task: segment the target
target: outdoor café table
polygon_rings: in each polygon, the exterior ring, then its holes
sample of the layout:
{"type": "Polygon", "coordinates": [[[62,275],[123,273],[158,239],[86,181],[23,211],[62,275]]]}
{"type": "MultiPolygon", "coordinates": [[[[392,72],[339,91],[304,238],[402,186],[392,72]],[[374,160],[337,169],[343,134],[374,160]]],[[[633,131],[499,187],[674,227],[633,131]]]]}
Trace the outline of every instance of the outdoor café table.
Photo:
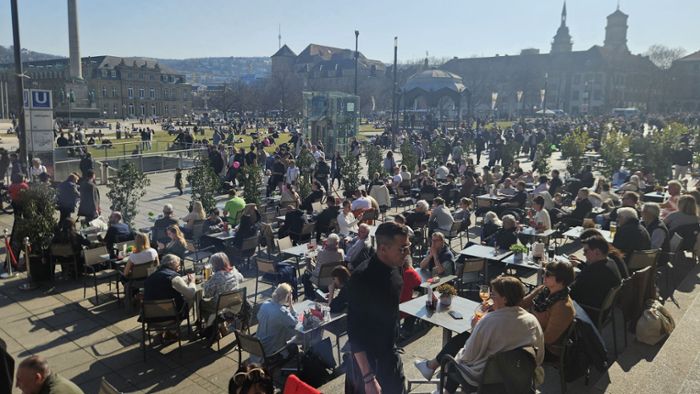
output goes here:
{"type": "Polygon", "coordinates": [[[321,339],[321,334],[318,330],[328,327],[332,324],[346,318],[347,314],[345,312],[339,313],[330,313],[328,304],[321,303],[322,309],[329,311],[324,314],[324,318],[317,327],[306,329],[303,328],[302,319],[303,314],[310,309],[315,308],[317,302],[309,300],[305,300],[293,304],[293,308],[299,318],[299,322],[296,326],[296,330],[298,334],[298,338],[304,351],[308,350],[314,343],[315,338],[321,339]],[[313,334],[319,332],[318,336],[313,334]]]}
{"type": "Polygon", "coordinates": [[[535,238],[540,238],[544,239],[547,245],[551,236],[556,233],[556,230],[551,229],[542,231],[538,231],[534,228],[529,226],[523,226],[519,233],[523,235],[535,238]]]}
{"type": "MultiPolygon", "coordinates": [[[[476,244],[468,247],[459,252],[459,254],[469,257],[481,258],[487,260],[501,261],[505,258],[514,252],[508,251],[502,251],[490,246],[480,245],[476,244]]],[[[485,264],[485,277],[488,278],[488,264],[485,264]]]]}
{"type": "Polygon", "coordinates": [[[665,199],[666,198],[670,196],[666,193],[652,192],[650,192],[643,195],[643,201],[647,202],[651,202],[662,203],[665,199]]]}
{"type": "Polygon", "coordinates": [[[516,260],[514,253],[501,261],[505,264],[505,268],[506,272],[509,268],[523,268],[532,272],[532,270],[536,271],[536,277],[535,284],[529,283],[523,279],[529,279],[533,275],[518,275],[528,287],[534,287],[538,285],[542,284],[543,276],[541,275],[542,271],[540,270],[542,267],[541,263],[539,264],[534,261],[531,256],[524,254],[522,259],[516,260]]]}
{"type": "Polygon", "coordinates": [[[507,196],[498,195],[484,194],[477,197],[477,207],[492,207],[508,199],[507,196]]]}
{"type": "Polygon", "coordinates": [[[419,268],[416,270],[419,274],[422,282],[420,286],[424,293],[427,293],[427,288],[436,288],[441,285],[445,283],[449,283],[455,281],[458,277],[455,275],[433,276],[432,272],[429,270],[419,268]]]}
{"type": "Polygon", "coordinates": [[[451,306],[444,306],[439,303],[435,310],[428,310],[426,306],[426,302],[428,295],[422,295],[411,300],[404,302],[399,305],[400,312],[402,312],[443,328],[442,344],[443,346],[448,342],[451,337],[453,332],[460,334],[471,330],[471,322],[474,312],[480,303],[458,296],[452,296],[451,306]],[[455,319],[447,313],[451,310],[454,310],[462,314],[463,319],[455,319]]]}
{"type": "MultiPolygon", "coordinates": [[[[580,226],[571,228],[563,234],[566,237],[574,239],[579,239],[581,234],[585,230],[580,226]]],[[[600,232],[607,242],[612,243],[613,239],[611,236],[610,231],[599,229],[596,231],[600,232]]]]}
{"type": "Polygon", "coordinates": [[[289,255],[294,256],[296,261],[296,267],[297,275],[301,274],[300,273],[300,262],[301,258],[305,257],[309,251],[308,248],[308,242],[303,244],[297,245],[290,248],[280,250],[281,253],[289,255]]]}

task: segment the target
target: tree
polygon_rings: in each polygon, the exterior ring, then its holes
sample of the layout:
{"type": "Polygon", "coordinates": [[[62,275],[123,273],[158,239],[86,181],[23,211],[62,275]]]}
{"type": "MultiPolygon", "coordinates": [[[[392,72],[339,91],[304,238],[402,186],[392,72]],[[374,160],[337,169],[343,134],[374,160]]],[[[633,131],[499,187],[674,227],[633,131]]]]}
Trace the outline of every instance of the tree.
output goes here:
{"type": "Polygon", "coordinates": [[[244,188],[243,197],[246,203],[254,203],[259,206],[261,205],[260,192],[260,187],[262,183],[261,168],[255,162],[251,165],[245,165],[242,171],[244,178],[243,184],[244,188]]]}
{"type": "Polygon", "coordinates": [[[55,189],[42,185],[36,185],[22,192],[21,196],[23,203],[23,213],[22,217],[17,217],[15,223],[14,240],[18,248],[24,238],[28,237],[33,250],[37,252],[45,250],[49,248],[57,222],[54,216],[55,210],[55,189]]]}
{"type": "Polygon", "coordinates": [[[359,157],[354,155],[350,152],[348,152],[345,157],[345,164],[342,169],[342,173],[344,184],[345,192],[346,196],[349,196],[357,190],[358,190],[360,183],[360,176],[359,176],[361,168],[360,166],[359,157]]]}
{"type": "Polygon", "coordinates": [[[149,186],[151,182],[132,162],[126,162],[119,170],[116,176],[110,178],[108,186],[109,190],[107,194],[112,204],[111,206],[112,210],[121,212],[124,222],[132,226],[134,219],[138,213],[138,203],[142,197],[146,194],[145,188],[149,186]]]}
{"type": "Polygon", "coordinates": [[[629,156],[629,150],[631,137],[622,133],[614,129],[608,132],[602,140],[600,151],[602,161],[605,163],[604,173],[607,177],[611,177],[614,172],[622,166],[629,156]]]}
{"type": "Polygon", "coordinates": [[[404,141],[400,147],[400,151],[402,156],[401,164],[406,166],[407,170],[412,173],[416,171],[416,167],[418,163],[418,158],[414,147],[409,138],[405,138],[404,141]]]}
{"type": "Polygon", "coordinates": [[[380,148],[375,144],[368,144],[365,151],[368,170],[368,177],[371,179],[374,175],[376,173],[383,175],[384,172],[382,164],[382,154],[380,148]]]}
{"type": "Polygon", "coordinates": [[[535,159],[532,164],[533,171],[537,171],[540,176],[549,174],[550,168],[550,158],[552,154],[552,146],[550,141],[546,140],[536,145],[536,150],[535,159]]]}
{"type": "Polygon", "coordinates": [[[584,161],[584,154],[590,141],[590,138],[587,132],[580,128],[563,137],[560,145],[562,158],[567,159],[569,164],[567,166],[569,173],[574,174],[578,173],[582,169],[584,161]]]}
{"type": "Polygon", "coordinates": [[[201,156],[195,163],[194,167],[190,169],[186,179],[191,184],[192,197],[192,201],[200,201],[207,213],[216,207],[216,196],[221,188],[221,181],[210,165],[207,156],[201,156]]]}
{"type": "Polygon", "coordinates": [[[683,47],[672,48],[659,44],[655,44],[650,46],[645,54],[649,59],[653,63],[658,67],[664,70],[669,69],[674,61],[685,55],[686,51],[683,47]]]}

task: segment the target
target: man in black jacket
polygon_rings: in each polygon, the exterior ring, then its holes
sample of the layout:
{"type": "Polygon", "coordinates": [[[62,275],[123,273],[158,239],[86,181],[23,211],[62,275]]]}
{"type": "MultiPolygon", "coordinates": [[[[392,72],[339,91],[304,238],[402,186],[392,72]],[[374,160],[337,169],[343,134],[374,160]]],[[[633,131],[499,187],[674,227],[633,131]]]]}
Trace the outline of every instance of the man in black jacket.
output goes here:
{"type": "Polygon", "coordinates": [[[281,239],[289,234],[293,241],[298,241],[297,237],[293,234],[298,234],[302,232],[303,227],[307,222],[304,212],[298,208],[296,208],[291,205],[288,206],[288,211],[285,215],[285,219],[284,224],[280,226],[278,234],[281,239]]]}
{"type": "MultiPolygon", "coordinates": [[[[609,243],[601,236],[593,236],[583,240],[583,249],[586,260],[586,265],[576,277],[575,281],[570,288],[570,295],[573,300],[580,304],[590,307],[597,308],[601,307],[609,291],[621,283],[619,273],[616,273],[609,267],[615,263],[608,263],[609,243]]],[[[592,310],[586,310],[593,321],[597,321],[598,313],[592,310]]]]}
{"type": "Polygon", "coordinates": [[[580,226],[585,218],[591,213],[593,208],[592,204],[589,200],[589,191],[586,187],[579,189],[576,200],[575,199],[576,207],[569,213],[560,212],[558,215],[559,219],[570,226],[580,226]]]}
{"type": "Polygon", "coordinates": [[[647,250],[651,249],[651,242],[649,234],[643,225],[639,221],[637,212],[634,208],[624,207],[617,210],[618,222],[618,227],[613,240],[613,246],[623,252],[628,260],[633,251],[642,250],[647,250]]]}
{"type": "Polygon", "coordinates": [[[87,221],[90,222],[99,216],[100,212],[100,194],[95,182],[95,174],[93,170],[88,170],[80,185],[80,203],[78,211],[78,216],[84,216],[87,221]]]}
{"type": "Polygon", "coordinates": [[[72,174],[67,177],[66,181],[60,183],[57,187],[57,203],[60,214],[60,218],[59,222],[64,220],[66,218],[71,216],[77,206],[80,195],[77,184],[78,179],[76,175],[72,174]]]}
{"type": "Polygon", "coordinates": [[[317,242],[320,242],[322,234],[327,233],[333,232],[334,229],[330,227],[332,221],[337,218],[340,211],[340,207],[338,205],[338,201],[333,197],[327,197],[327,208],[322,211],[321,213],[316,216],[316,225],[315,229],[316,233],[316,238],[317,242]]]}

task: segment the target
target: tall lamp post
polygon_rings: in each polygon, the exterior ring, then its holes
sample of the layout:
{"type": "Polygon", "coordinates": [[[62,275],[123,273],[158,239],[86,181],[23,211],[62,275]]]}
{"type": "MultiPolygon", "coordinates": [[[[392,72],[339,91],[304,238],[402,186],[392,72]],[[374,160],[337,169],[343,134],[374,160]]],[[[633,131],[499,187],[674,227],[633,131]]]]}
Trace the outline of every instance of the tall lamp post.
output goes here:
{"type": "Polygon", "coordinates": [[[355,30],[355,43],[354,64],[354,95],[358,95],[358,57],[359,59],[358,44],[359,30],[355,30]]]}
{"type": "Polygon", "coordinates": [[[25,168],[28,164],[28,155],[26,142],[26,129],[24,109],[24,76],[22,67],[21,56],[20,34],[18,16],[18,9],[17,0],[11,0],[11,13],[13,33],[13,47],[15,68],[16,80],[16,99],[17,107],[16,112],[18,125],[17,132],[20,149],[20,161],[25,168]]]}
{"type": "Polygon", "coordinates": [[[545,73],[544,78],[544,89],[541,90],[541,96],[542,116],[543,128],[544,126],[546,111],[546,96],[548,80],[548,73],[545,73]]]}
{"type": "Polygon", "coordinates": [[[393,125],[392,129],[394,136],[398,131],[398,121],[399,117],[398,110],[398,100],[397,71],[397,55],[398,41],[398,37],[394,36],[394,51],[393,74],[393,83],[392,106],[392,121],[393,125]]]}
{"type": "Polygon", "coordinates": [[[521,107],[521,103],[523,95],[523,91],[522,90],[518,90],[516,93],[517,105],[517,117],[520,118],[522,111],[521,107]]]}

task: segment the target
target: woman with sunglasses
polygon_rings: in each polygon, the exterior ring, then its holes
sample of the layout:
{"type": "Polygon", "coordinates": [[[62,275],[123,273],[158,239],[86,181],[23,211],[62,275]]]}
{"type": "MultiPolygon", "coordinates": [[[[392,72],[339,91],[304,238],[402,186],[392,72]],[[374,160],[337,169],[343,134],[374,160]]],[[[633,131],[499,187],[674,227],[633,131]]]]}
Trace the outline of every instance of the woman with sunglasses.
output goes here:
{"type": "Polygon", "coordinates": [[[573,321],[575,311],[568,287],[574,280],[574,271],[571,263],[564,261],[552,261],[546,265],[543,285],[539,286],[524,298],[520,306],[529,311],[537,318],[543,330],[546,354],[546,358],[559,355],[561,350],[557,345],[564,334],[573,321]]]}
{"type": "Polygon", "coordinates": [[[274,394],[274,383],[271,374],[261,366],[255,363],[249,364],[243,363],[230,380],[229,383],[228,390],[229,394],[274,394]]]}

